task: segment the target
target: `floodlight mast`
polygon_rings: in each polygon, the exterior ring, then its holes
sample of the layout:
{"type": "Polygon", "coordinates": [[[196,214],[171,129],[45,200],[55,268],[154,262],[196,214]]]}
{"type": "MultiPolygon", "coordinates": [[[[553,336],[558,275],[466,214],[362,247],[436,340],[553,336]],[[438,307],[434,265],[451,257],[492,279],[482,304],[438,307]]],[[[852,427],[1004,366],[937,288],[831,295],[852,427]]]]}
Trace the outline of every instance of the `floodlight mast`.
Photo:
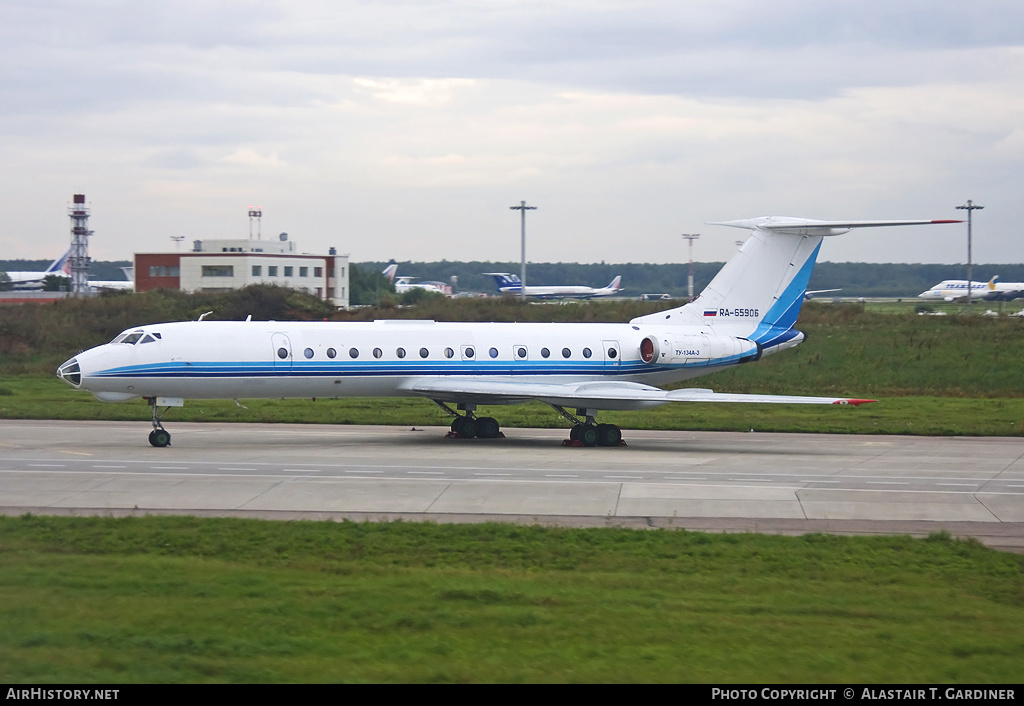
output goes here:
{"type": "Polygon", "coordinates": [[[968,214],[967,240],[968,248],[967,278],[968,282],[967,293],[968,314],[973,314],[972,287],[972,214],[973,210],[982,210],[984,206],[976,205],[970,199],[963,205],[955,207],[958,210],[966,210],[968,214]]]}
{"type": "Polygon", "coordinates": [[[70,278],[70,292],[72,297],[86,296],[91,292],[88,279],[90,260],[88,249],[88,239],[93,233],[89,228],[89,210],[86,205],[86,198],[84,194],[73,194],[73,205],[69,207],[68,212],[71,222],[71,246],[69,258],[70,278]]]}
{"type": "Polygon", "coordinates": [[[525,216],[527,210],[536,210],[537,207],[527,206],[525,201],[521,201],[519,206],[510,207],[510,210],[520,210],[521,214],[521,276],[520,274],[521,285],[520,298],[525,301],[526,295],[526,256],[525,233],[525,216]]]}
{"type": "Polygon", "coordinates": [[[694,272],[693,249],[693,241],[699,239],[700,234],[682,234],[683,238],[689,241],[689,263],[688,286],[688,298],[692,301],[694,297],[694,272]]]}

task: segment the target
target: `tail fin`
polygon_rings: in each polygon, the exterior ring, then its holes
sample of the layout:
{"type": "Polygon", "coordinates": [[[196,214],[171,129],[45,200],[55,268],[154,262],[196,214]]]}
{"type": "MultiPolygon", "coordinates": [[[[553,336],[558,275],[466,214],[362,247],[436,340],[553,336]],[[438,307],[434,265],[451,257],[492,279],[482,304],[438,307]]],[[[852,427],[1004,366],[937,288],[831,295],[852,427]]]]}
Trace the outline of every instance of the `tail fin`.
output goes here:
{"type": "Polygon", "coordinates": [[[620,285],[622,277],[621,275],[615,277],[612,281],[605,289],[610,289],[614,291],[617,291],[621,288],[620,285]]]}
{"type": "Polygon", "coordinates": [[[395,273],[396,275],[398,264],[390,264],[383,270],[381,274],[386,277],[390,281],[394,281],[395,273]]]}
{"type": "Polygon", "coordinates": [[[496,285],[499,290],[517,290],[521,289],[521,281],[517,275],[506,273],[500,273],[490,272],[482,274],[491,276],[495,279],[496,285]]]}
{"type": "Polygon", "coordinates": [[[693,302],[678,308],[633,319],[631,323],[694,324],[717,328],[727,328],[732,335],[747,338],[768,348],[786,343],[799,334],[793,331],[823,237],[845,233],[852,228],[961,222],[955,221],[819,221],[795,218],[765,217],[713,224],[749,229],[753,233],[737,254],[724,266],[700,295],[693,302]]]}
{"type": "Polygon", "coordinates": [[[62,271],[65,274],[70,274],[70,262],[69,264],[70,247],[62,256],[52,262],[49,267],[44,271],[48,274],[55,274],[62,271]]]}

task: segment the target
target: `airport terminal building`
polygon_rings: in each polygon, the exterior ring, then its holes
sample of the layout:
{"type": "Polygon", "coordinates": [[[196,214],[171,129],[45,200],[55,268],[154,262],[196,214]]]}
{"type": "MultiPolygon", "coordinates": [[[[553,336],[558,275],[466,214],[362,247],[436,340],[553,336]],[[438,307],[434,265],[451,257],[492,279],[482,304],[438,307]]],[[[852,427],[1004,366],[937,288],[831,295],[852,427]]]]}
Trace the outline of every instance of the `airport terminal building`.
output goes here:
{"type": "Polygon", "coordinates": [[[158,289],[178,289],[189,292],[221,292],[256,284],[273,284],[306,292],[341,308],[349,306],[349,255],[337,255],[333,247],[327,255],[299,254],[294,243],[283,232],[278,240],[244,239],[218,240],[196,240],[190,253],[135,253],[135,291],[142,292],[158,289]]]}

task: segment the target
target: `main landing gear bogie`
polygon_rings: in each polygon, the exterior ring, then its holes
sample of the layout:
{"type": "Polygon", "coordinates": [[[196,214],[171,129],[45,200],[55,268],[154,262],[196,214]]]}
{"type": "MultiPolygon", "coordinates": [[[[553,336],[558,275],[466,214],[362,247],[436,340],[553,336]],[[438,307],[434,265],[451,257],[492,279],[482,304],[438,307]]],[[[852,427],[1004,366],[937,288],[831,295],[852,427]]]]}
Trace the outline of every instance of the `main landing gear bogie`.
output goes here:
{"type": "Polygon", "coordinates": [[[578,423],[571,428],[569,440],[564,444],[568,445],[590,447],[598,446],[605,447],[614,447],[622,444],[622,436],[621,429],[613,424],[578,423]]]}
{"type": "Polygon", "coordinates": [[[483,417],[477,418],[467,415],[457,415],[451,425],[451,435],[460,438],[476,438],[487,439],[504,437],[500,430],[499,424],[494,417],[483,417]]]}

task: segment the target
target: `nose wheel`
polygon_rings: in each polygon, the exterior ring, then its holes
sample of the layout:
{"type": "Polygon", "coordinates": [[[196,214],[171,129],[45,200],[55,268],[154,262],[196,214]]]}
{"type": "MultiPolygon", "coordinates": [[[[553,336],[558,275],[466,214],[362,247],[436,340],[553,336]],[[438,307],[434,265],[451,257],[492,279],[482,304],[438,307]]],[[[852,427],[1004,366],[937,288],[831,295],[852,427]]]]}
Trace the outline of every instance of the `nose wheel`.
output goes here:
{"type": "Polygon", "coordinates": [[[147,398],[152,410],[152,419],[153,431],[150,432],[148,439],[151,445],[158,448],[162,448],[166,447],[170,444],[171,438],[170,433],[163,428],[160,418],[160,413],[159,408],[156,403],[156,398],[147,398]]]}
{"type": "Polygon", "coordinates": [[[158,429],[155,429],[149,433],[149,442],[153,447],[162,448],[168,446],[170,443],[170,434],[162,428],[158,429]]]}

